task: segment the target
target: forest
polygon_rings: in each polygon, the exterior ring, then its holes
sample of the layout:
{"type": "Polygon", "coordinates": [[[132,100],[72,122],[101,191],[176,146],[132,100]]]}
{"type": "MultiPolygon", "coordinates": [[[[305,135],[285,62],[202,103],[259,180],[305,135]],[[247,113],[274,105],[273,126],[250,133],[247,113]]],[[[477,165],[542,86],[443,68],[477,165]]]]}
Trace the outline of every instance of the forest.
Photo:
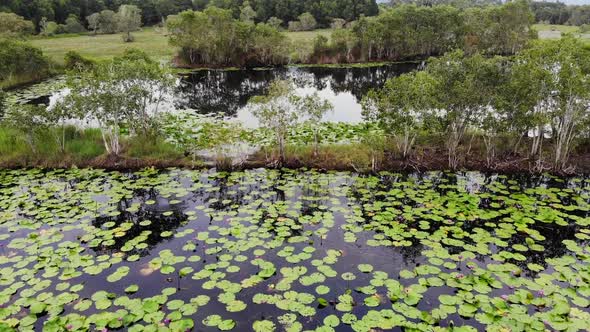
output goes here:
{"type": "Polygon", "coordinates": [[[142,22],[146,25],[153,25],[161,22],[167,16],[191,9],[199,11],[211,6],[230,10],[235,18],[239,18],[243,8],[249,8],[257,22],[265,22],[274,17],[279,19],[286,25],[291,21],[296,21],[301,14],[308,12],[323,26],[329,26],[333,18],[341,18],[347,21],[353,21],[362,15],[371,16],[378,14],[379,10],[375,0],[331,0],[327,1],[303,0],[165,0],[110,0],[106,1],[100,0],[3,0],[0,4],[0,12],[12,12],[34,23],[38,31],[40,31],[42,19],[66,25],[66,20],[73,15],[87,27],[86,18],[93,14],[107,10],[116,12],[121,5],[134,5],[141,9],[142,22]]]}

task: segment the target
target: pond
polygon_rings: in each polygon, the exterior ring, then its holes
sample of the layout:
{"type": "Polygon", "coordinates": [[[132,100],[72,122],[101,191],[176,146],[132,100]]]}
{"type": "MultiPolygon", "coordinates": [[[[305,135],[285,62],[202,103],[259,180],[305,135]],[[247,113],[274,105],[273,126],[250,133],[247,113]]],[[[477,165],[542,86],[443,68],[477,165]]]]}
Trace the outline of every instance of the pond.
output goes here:
{"type": "MultiPolygon", "coordinates": [[[[251,97],[264,94],[272,81],[276,79],[292,79],[297,86],[296,94],[305,95],[317,92],[322,97],[333,103],[335,111],[325,116],[325,121],[356,123],[362,121],[360,100],[370,89],[382,87],[387,79],[418,68],[418,63],[394,63],[379,66],[359,67],[292,67],[252,70],[202,70],[180,75],[179,83],[169,105],[163,105],[164,109],[172,110],[176,109],[193,110],[200,114],[220,114],[238,119],[247,127],[257,127],[257,120],[253,118],[247,106],[247,102],[251,97]]],[[[48,104],[59,96],[58,86],[63,80],[54,80],[12,92],[12,98],[19,101],[37,104],[48,104]]]]}
{"type": "Polygon", "coordinates": [[[226,173],[209,170],[146,170],[130,173],[83,169],[43,171],[35,169],[0,171],[0,331],[18,325],[18,331],[212,331],[223,330],[246,331],[407,331],[454,327],[458,330],[589,330],[590,270],[588,244],[590,236],[590,180],[582,178],[532,177],[523,178],[469,173],[380,174],[376,176],[361,176],[351,173],[296,170],[254,170],[226,173]]]}

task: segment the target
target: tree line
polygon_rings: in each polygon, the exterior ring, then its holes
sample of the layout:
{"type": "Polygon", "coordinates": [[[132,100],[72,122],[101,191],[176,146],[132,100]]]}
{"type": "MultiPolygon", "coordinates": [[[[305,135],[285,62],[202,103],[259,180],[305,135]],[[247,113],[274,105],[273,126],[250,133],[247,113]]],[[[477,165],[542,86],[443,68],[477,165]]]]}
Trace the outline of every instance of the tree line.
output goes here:
{"type": "Polygon", "coordinates": [[[536,22],[550,24],[581,26],[590,24],[590,5],[567,5],[561,2],[536,1],[531,3],[531,7],[534,13],[536,22]]]}
{"type": "Polygon", "coordinates": [[[418,137],[424,133],[442,138],[447,151],[449,167],[455,170],[469,154],[475,138],[483,142],[487,166],[491,167],[498,153],[509,154],[514,157],[524,155],[534,161],[534,169],[542,171],[549,165],[557,170],[565,170],[577,143],[590,136],[590,71],[589,52],[576,38],[569,37],[556,41],[538,41],[512,58],[501,57],[487,58],[479,54],[470,56],[459,50],[430,60],[425,70],[401,75],[388,81],[383,89],[370,92],[363,101],[364,115],[368,121],[377,121],[383,130],[394,139],[403,158],[411,157],[418,137]]]}
{"type": "Polygon", "coordinates": [[[330,39],[319,35],[314,42],[314,53],[315,61],[326,62],[347,62],[412,59],[440,55],[455,49],[461,49],[468,53],[480,52],[486,54],[514,54],[523,48],[529,40],[537,36],[532,28],[533,16],[526,1],[513,1],[500,6],[474,7],[463,10],[445,5],[432,6],[400,5],[384,11],[376,17],[363,17],[350,26],[334,30],[330,39]]]}
{"type": "Polygon", "coordinates": [[[260,23],[256,24],[252,22],[234,19],[230,10],[213,7],[209,7],[202,12],[189,10],[173,16],[169,16],[167,23],[167,28],[169,32],[170,44],[179,48],[181,60],[190,65],[238,66],[275,65],[285,64],[288,60],[289,46],[288,37],[276,27],[266,23],[260,23]]]}
{"type": "Polygon", "coordinates": [[[309,0],[168,0],[45,0],[7,0],[0,3],[0,12],[7,12],[16,14],[33,23],[37,31],[41,31],[43,18],[47,21],[60,25],[68,25],[67,21],[75,18],[86,28],[90,30],[87,18],[95,13],[99,13],[106,10],[115,12],[123,5],[133,5],[140,9],[141,19],[145,25],[153,25],[164,21],[165,17],[187,10],[195,10],[200,11],[212,6],[230,10],[233,17],[237,19],[245,13],[249,12],[252,18],[257,22],[266,22],[270,19],[278,20],[286,27],[290,21],[296,22],[302,14],[309,13],[323,26],[328,27],[334,18],[339,18],[348,21],[354,21],[362,15],[369,16],[378,15],[379,9],[375,0],[327,0],[323,1],[309,0]]]}

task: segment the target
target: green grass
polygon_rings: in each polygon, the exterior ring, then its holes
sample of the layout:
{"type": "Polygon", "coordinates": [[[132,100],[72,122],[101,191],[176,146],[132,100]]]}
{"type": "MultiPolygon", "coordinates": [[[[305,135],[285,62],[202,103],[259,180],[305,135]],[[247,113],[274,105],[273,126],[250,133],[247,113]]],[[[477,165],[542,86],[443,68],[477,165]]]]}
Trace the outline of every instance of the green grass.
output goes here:
{"type": "Polygon", "coordinates": [[[323,35],[329,39],[332,33],[332,29],[320,29],[316,30],[310,31],[290,32],[286,32],[288,36],[294,44],[299,45],[305,45],[313,42],[316,36],[323,35]]]}
{"type": "Polygon", "coordinates": [[[557,39],[561,38],[562,34],[569,33],[578,36],[582,39],[588,39],[587,35],[584,34],[580,35],[579,32],[579,27],[575,26],[560,25],[542,24],[536,24],[533,26],[538,32],[540,39],[557,39]]]}
{"type": "Polygon", "coordinates": [[[133,48],[141,49],[155,59],[171,59],[175,52],[175,48],[168,45],[168,38],[163,30],[159,30],[154,28],[146,28],[133,34],[135,41],[130,43],[123,42],[121,34],[99,35],[94,36],[90,35],[79,35],[63,37],[35,38],[30,41],[33,45],[42,49],[44,53],[57,63],[63,64],[65,54],[69,51],[75,51],[86,57],[98,60],[103,60],[112,58],[123,54],[126,49],[133,48]]]}
{"type": "MultiPolygon", "coordinates": [[[[30,40],[33,45],[42,49],[45,55],[49,56],[52,60],[59,64],[63,64],[65,54],[69,51],[75,51],[86,57],[98,60],[103,60],[112,58],[123,54],[126,49],[135,48],[142,50],[155,59],[170,60],[176,52],[176,49],[168,44],[168,39],[165,30],[156,28],[144,28],[143,30],[133,33],[136,41],[129,43],[123,42],[121,34],[99,35],[94,36],[89,34],[74,35],[47,37],[37,37],[30,40]]],[[[321,29],[321,30],[298,32],[287,32],[287,36],[291,39],[294,45],[298,45],[293,48],[299,51],[309,51],[313,45],[313,39],[320,34],[330,37],[331,29],[321,29]]]]}
{"type": "Polygon", "coordinates": [[[536,24],[532,26],[538,31],[558,31],[564,33],[575,33],[579,32],[579,27],[575,26],[560,25],[544,24],[536,24]]]}

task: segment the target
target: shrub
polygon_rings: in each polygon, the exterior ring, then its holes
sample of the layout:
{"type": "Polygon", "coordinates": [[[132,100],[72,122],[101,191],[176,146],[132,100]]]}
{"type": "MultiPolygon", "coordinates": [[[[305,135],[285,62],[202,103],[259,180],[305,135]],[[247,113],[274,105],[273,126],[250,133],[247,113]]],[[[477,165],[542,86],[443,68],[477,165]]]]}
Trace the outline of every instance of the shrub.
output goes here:
{"type": "Polygon", "coordinates": [[[86,31],[86,30],[79,20],[75,15],[70,15],[66,20],[65,24],[64,29],[66,33],[81,33],[86,31]]]}
{"type": "Polygon", "coordinates": [[[31,80],[37,80],[46,77],[50,71],[50,65],[49,60],[45,57],[40,49],[32,46],[28,43],[23,41],[6,39],[0,39],[0,68],[0,82],[10,81],[20,77],[25,77],[31,80]]]}
{"type": "Polygon", "coordinates": [[[13,13],[8,13],[0,12],[0,36],[11,37],[20,37],[32,34],[34,31],[34,26],[32,22],[24,19],[24,18],[13,13]]]}
{"type": "Polygon", "coordinates": [[[95,61],[84,57],[76,51],[68,51],[64,57],[65,65],[66,69],[86,70],[90,68],[95,65],[95,61]]]}

